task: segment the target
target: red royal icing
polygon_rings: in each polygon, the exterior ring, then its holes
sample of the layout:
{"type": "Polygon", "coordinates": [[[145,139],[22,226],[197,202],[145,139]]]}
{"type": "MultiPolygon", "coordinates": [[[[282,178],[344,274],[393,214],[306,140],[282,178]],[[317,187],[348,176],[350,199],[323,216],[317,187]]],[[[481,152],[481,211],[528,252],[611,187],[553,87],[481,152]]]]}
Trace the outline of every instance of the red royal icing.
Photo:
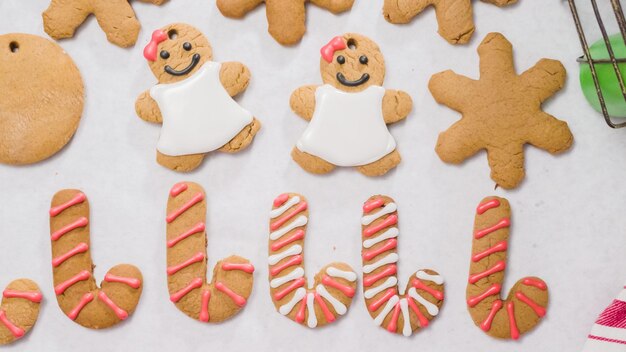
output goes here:
{"type": "Polygon", "coordinates": [[[384,200],[380,198],[375,198],[377,199],[373,199],[367,202],[363,205],[363,212],[368,213],[377,208],[382,206],[384,204],[384,200]]]}
{"type": "Polygon", "coordinates": [[[252,274],[255,270],[253,265],[248,263],[241,263],[243,264],[235,263],[223,263],[222,265],[222,269],[227,271],[236,270],[242,271],[248,273],[248,274],[252,274]]]}
{"type": "Polygon", "coordinates": [[[514,305],[513,301],[509,301],[506,305],[506,307],[509,319],[510,329],[511,338],[515,340],[519,338],[520,334],[515,320],[514,311],[514,305]]]}
{"type": "Polygon", "coordinates": [[[296,208],[288,214],[278,219],[270,224],[270,228],[273,232],[279,228],[296,215],[307,209],[308,205],[307,202],[303,201],[304,202],[300,202],[296,208]]]}
{"type": "Polygon", "coordinates": [[[86,252],[89,248],[89,246],[85,243],[79,243],[79,244],[69,251],[57,257],[53,258],[52,263],[52,267],[57,267],[67,260],[75,255],[86,252]]]}
{"type": "Polygon", "coordinates": [[[0,310],[0,321],[11,333],[16,339],[18,339],[24,336],[25,332],[24,330],[20,328],[15,325],[8,319],[4,310],[0,310]]]}
{"type": "Polygon", "coordinates": [[[174,185],[170,191],[170,195],[173,197],[175,197],[177,196],[188,189],[188,187],[187,183],[179,183],[175,185],[174,185]]]}
{"type": "Polygon", "coordinates": [[[300,278],[296,280],[295,280],[287,287],[282,290],[277,292],[274,296],[274,299],[278,301],[285,297],[287,295],[294,290],[305,285],[305,278],[300,278]]]}
{"type": "Polygon", "coordinates": [[[434,289],[424,284],[423,282],[416,278],[413,278],[412,282],[412,286],[416,288],[427,292],[434,297],[440,301],[444,299],[444,296],[443,292],[434,289]]]}
{"type": "Polygon", "coordinates": [[[530,278],[526,278],[521,282],[525,285],[528,286],[532,286],[544,291],[547,289],[547,285],[542,281],[537,279],[530,278]]]}
{"type": "Polygon", "coordinates": [[[481,329],[486,332],[490,330],[493,321],[497,312],[501,309],[503,305],[502,301],[498,299],[493,302],[491,309],[488,315],[485,319],[480,325],[481,329]]]}
{"type": "Polygon", "coordinates": [[[79,192],[71,199],[65,203],[59,205],[51,208],[49,211],[50,216],[54,217],[56,216],[68,208],[80,203],[84,202],[86,199],[85,193],[79,192]]]}
{"type": "Polygon", "coordinates": [[[196,263],[201,262],[205,259],[205,257],[204,253],[200,252],[199,252],[187,260],[179,264],[171,266],[167,268],[167,273],[168,275],[172,275],[181,270],[191,265],[196,263]]]}
{"type": "Polygon", "coordinates": [[[55,287],[55,291],[56,295],[59,295],[63,293],[71,286],[80,281],[83,281],[88,279],[91,277],[91,273],[85,270],[83,270],[76,275],[69,279],[63,282],[56,286],[55,287]]]}
{"type": "Polygon", "coordinates": [[[346,44],[342,36],[336,36],[327,44],[321,48],[320,52],[323,59],[329,63],[331,63],[335,52],[346,48],[346,44]]]}
{"type": "Polygon", "coordinates": [[[284,238],[273,243],[272,242],[271,249],[272,251],[276,251],[285,246],[295,241],[303,239],[305,234],[304,230],[300,229],[298,229],[298,230],[288,237],[284,238]]]}
{"type": "Polygon", "coordinates": [[[120,320],[124,320],[128,317],[128,313],[124,310],[118,306],[102,291],[101,290],[98,294],[98,298],[110,308],[111,308],[116,315],[120,320]]]}
{"type": "Polygon", "coordinates": [[[68,317],[73,320],[77,320],[76,319],[84,307],[94,299],[94,295],[90,292],[82,296],[81,299],[75,307],[69,312],[67,314],[68,317]]]}
{"type": "Polygon", "coordinates": [[[279,195],[274,201],[273,203],[274,207],[279,207],[285,203],[289,198],[289,194],[288,193],[284,193],[284,194],[279,195]]]}
{"type": "Polygon", "coordinates": [[[499,294],[501,289],[501,285],[496,283],[495,283],[486,290],[481,294],[477,296],[468,298],[467,303],[469,307],[473,307],[475,306],[487,297],[494,295],[499,294]]]}
{"type": "Polygon", "coordinates": [[[170,300],[175,303],[176,303],[186,295],[193,290],[202,286],[203,284],[203,279],[199,278],[196,278],[191,281],[187,286],[176,292],[170,295],[170,300]]]}
{"type": "Polygon", "coordinates": [[[368,251],[364,251],[362,254],[363,259],[367,261],[372,259],[384,252],[393,249],[397,247],[397,240],[393,238],[388,240],[387,240],[384,245],[374,249],[368,251]]]}
{"type": "Polygon", "coordinates": [[[363,234],[365,237],[369,237],[373,235],[383,229],[389,226],[397,224],[398,219],[397,215],[390,215],[383,221],[379,223],[366,228],[363,230],[363,234]]]}
{"type": "Polygon", "coordinates": [[[480,204],[477,208],[476,212],[480,215],[484,214],[485,212],[489,210],[500,206],[500,201],[497,199],[494,199],[490,200],[480,204]]]}
{"type": "Polygon", "coordinates": [[[499,261],[492,267],[482,272],[474,274],[469,276],[468,282],[471,284],[474,284],[480,280],[491,275],[504,270],[507,264],[503,261],[499,261]]]}
{"type": "Polygon", "coordinates": [[[156,30],[152,32],[151,40],[148,45],[144,48],[143,54],[146,59],[153,62],[157,59],[158,44],[164,41],[168,38],[167,34],[161,30],[156,30]]]}
{"type": "Polygon", "coordinates": [[[208,322],[210,318],[209,315],[209,309],[208,309],[211,293],[210,291],[206,290],[202,292],[202,296],[201,309],[199,316],[199,320],[203,322],[208,322]]]}
{"type": "Polygon", "coordinates": [[[355,289],[349,286],[341,284],[333,279],[326,275],[325,274],[321,282],[325,285],[336,289],[340,291],[346,296],[351,298],[353,297],[355,293],[355,289]]]}
{"type": "Polygon", "coordinates": [[[87,226],[88,222],[89,222],[87,218],[86,217],[82,217],[71,223],[52,233],[51,238],[54,241],[58,240],[61,237],[69,232],[74,230],[75,229],[87,226]]]}
{"type": "Polygon", "coordinates": [[[546,309],[543,307],[539,305],[530,298],[525,295],[525,294],[521,292],[517,292],[515,295],[517,299],[526,304],[540,317],[544,317],[546,314],[546,309]]]}
{"type": "Polygon", "coordinates": [[[490,255],[497,252],[506,251],[507,249],[507,241],[506,240],[500,242],[484,251],[477,253],[471,257],[473,262],[477,262],[490,255]]]}
{"type": "Polygon", "coordinates": [[[6,289],[3,293],[3,297],[8,298],[20,298],[28,300],[35,303],[40,303],[43,297],[41,293],[39,292],[32,292],[20,291],[8,289],[6,289]]]}
{"type": "Polygon", "coordinates": [[[369,311],[372,312],[376,311],[379,308],[385,303],[392,297],[397,294],[396,293],[396,289],[392,288],[390,288],[385,291],[384,295],[380,297],[380,298],[373,302],[368,306],[369,311]]]}
{"type": "Polygon", "coordinates": [[[321,309],[327,322],[330,323],[334,321],[335,321],[335,317],[332,313],[328,308],[325,302],[321,296],[316,292],[314,295],[315,302],[317,302],[321,309]]]}
{"type": "Polygon", "coordinates": [[[481,230],[476,231],[474,235],[475,239],[480,239],[489,234],[493,232],[510,226],[510,222],[509,218],[504,218],[499,221],[499,222],[492,226],[481,230]]]}
{"type": "Polygon", "coordinates": [[[167,248],[171,248],[181,241],[192,235],[197,233],[204,232],[205,230],[205,223],[203,222],[199,222],[193,227],[187,231],[181,234],[175,238],[171,240],[167,241],[167,248]]]}
{"type": "Polygon", "coordinates": [[[177,209],[171,213],[167,215],[166,219],[167,223],[171,223],[172,222],[190,208],[196,204],[204,200],[204,195],[201,191],[195,195],[187,202],[177,209]]]}
{"type": "Polygon", "coordinates": [[[287,268],[292,266],[301,264],[303,259],[302,255],[295,255],[297,256],[293,256],[288,260],[284,262],[284,263],[273,266],[270,270],[270,275],[275,276],[287,268]]]}
{"type": "Polygon", "coordinates": [[[393,313],[390,321],[386,329],[390,332],[396,332],[397,330],[397,322],[400,314],[401,308],[399,303],[397,303],[394,307],[393,313]]]}
{"type": "Polygon", "coordinates": [[[302,300],[301,302],[298,310],[295,317],[295,321],[302,324],[305,318],[305,312],[307,304],[307,295],[305,295],[302,300]]]}
{"type": "Polygon", "coordinates": [[[428,320],[423,314],[420,310],[419,308],[410,296],[407,300],[409,306],[417,316],[421,328],[425,328],[429,325],[429,321],[428,320]]]}
{"type": "Polygon", "coordinates": [[[215,287],[220,291],[224,293],[231,298],[235,304],[239,306],[239,307],[243,307],[246,303],[246,299],[232,291],[232,290],[222,283],[220,282],[216,282],[215,287]]]}
{"type": "Polygon", "coordinates": [[[105,283],[106,282],[112,282],[125,284],[135,289],[138,289],[141,285],[141,280],[137,278],[131,278],[118,276],[108,273],[107,273],[104,278],[105,283]]]}
{"type": "Polygon", "coordinates": [[[369,275],[364,277],[363,280],[363,286],[368,287],[372,285],[379,280],[386,277],[393,275],[397,273],[397,267],[394,263],[390,265],[386,266],[386,268],[378,273],[369,275]]]}

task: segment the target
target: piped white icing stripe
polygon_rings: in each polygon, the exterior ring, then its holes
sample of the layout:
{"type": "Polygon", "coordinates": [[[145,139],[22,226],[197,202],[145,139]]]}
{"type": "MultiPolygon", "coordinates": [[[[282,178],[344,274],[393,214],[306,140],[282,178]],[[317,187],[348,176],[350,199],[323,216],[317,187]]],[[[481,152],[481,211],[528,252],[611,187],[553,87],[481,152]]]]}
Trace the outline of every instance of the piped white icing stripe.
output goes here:
{"type": "Polygon", "coordinates": [[[398,281],[396,277],[389,277],[384,283],[380,285],[367,290],[364,292],[364,296],[366,299],[370,299],[379,293],[383,291],[388,288],[392,287],[396,285],[398,281]]]}
{"type": "Polygon", "coordinates": [[[381,325],[385,318],[399,301],[399,296],[395,295],[389,299],[386,304],[382,311],[380,313],[374,320],[375,325],[381,325]]]}
{"type": "Polygon", "coordinates": [[[381,242],[387,239],[394,238],[398,236],[399,232],[398,228],[394,227],[392,227],[387,230],[378,236],[375,237],[367,240],[363,241],[363,246],[366,248],[370,248],[376,244],[381,242]]]}
{"type": "Polygon", "coordinates": [[[276,278],[270,281],[270,284],[271,288],[276,288],[288,282],[295,280],[304,276],[304,269],[301,267],[297,268],[286,275],[276,278]]]}
{"type": "Polygon", "coordinates": [[[407,337],[412,335],[412,329],[410,321],[410,316],[408,308],[408,303],[406,298],[402,298],[399,302],[403,318],[403,327],[402,334],[407,337]]]}
{"type": "Polygon", "coordinates": [[[277,254],[268,257],[268,261],[270,265],[274,265],[286,257],[296,255],[302,253],[302,246],[299,245],[295,245],[290,247],[286,250],[277,254]]]}
{"type": "Polygon", "coordinates": [[[290,301],[283,305],[279,308],[279,313],[283,315],[287,315],[292,311],[296,304],[302,300],[306,294],[306,290],[304,288],[300,288],[296,290],[294,295],[290,301]]]}
{"type": "Polygon", "coordinates": [[[286,212],[289,208],[299,203],[301,199],[300,198],[299,196],[295,196],[291,198],[288,201],[278,208],[274,209],[270,211],[270,218],[275,218],[281,215],[286,212]]]}
{"type": "Polygon", "coordinates": [[[338,269],[334,267],[328,267],[326,271],[326,273],[330,276],[344,279],[351,282],[355,282],[357,278],[357,274],[351,271],[345,271],[338,269]]]}
{"type": "Polygon", "coordinates": [[[378,261],[374,263],[367,265],[363,266],[363,272],[366,273],[370,273],[380,267],[384,265],[398,262],[399,257],[397,253],[391,253],[389,254],[378,261]]]}
{"type": "Polygon", "coordinates": [[[439,312],[439,308],[434,304],[430,302],[417,293],[416,289],[413,287],[408,290],[408,295],[426,308],[426,309],[431,316],[436,316],[439,312]]]}
{"type": "Polygon", "coordinates": [[[395,203],[388,203],[384,208],[377,212],[373,214],[363,216],[362,219],[362,225],[366,225],[365,226],[370,224],[377,219],[387,214],[394,213],[397,209],[397,207],[395,203]]]}
{"type": "Polygon", "coordinates": [[[288,224],[284,227],[277,230],[271,233],[270,234],[270,239],[272,240],[276,240],[280,238],[286,234],[290,231],[298,227],[306,225],[308,221],[307,217],[303,215],[298,216],[295,220],[288,224]]]}
{"type": "Polygon", "coordinates": [[[340,315],[344,315],[347,311],[347,307],[342,303],[331,295],[322,284],[321,286],[321,284],[316,287],[316,292],[330,303],[333,307],[336,312],[340,315]]]}
{"type": "Polygon", "coordinates": [[[308,315],[307,322],[307,326],[310,328],[315,328],[317,325],[317,320],[315,312],[314,303],[314,293],[310,292],[312,293],[308,293],[307,298],[306,304],[307,304],[308,315]]]}
{"type": "Polygon", "coordinates": [[[438,275],[432,275],[427,273],[423,271],[418,271],[415,275],[417,278],[422,280],[434,282],[435,284],[440,285],[444,283],[444,280],[442,276],[438,275]]]}

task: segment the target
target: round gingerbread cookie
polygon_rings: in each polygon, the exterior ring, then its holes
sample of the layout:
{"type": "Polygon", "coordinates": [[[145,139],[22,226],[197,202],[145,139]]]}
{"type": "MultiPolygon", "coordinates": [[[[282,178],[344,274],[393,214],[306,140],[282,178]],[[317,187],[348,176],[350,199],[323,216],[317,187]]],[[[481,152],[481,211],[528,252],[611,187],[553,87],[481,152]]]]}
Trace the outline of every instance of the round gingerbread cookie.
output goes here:
{"type": "Polygon", "coordinates": [[[77,129],[83,109],[84,91],[80,73],[70,56],[54,42],[34,35],[13,33],[0,36],[0,102],[0,163],[20,165],[34,163],[50,157],[67,144],[77,129]]]}

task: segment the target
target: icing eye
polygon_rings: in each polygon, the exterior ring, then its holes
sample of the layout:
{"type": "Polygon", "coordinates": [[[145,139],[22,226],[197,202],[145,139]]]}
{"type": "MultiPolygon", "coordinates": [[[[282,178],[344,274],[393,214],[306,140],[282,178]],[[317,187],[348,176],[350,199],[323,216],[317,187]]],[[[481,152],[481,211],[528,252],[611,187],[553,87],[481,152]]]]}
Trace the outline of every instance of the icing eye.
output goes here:
{"type": "Polygon", "coordinates": [[[364,55],[362,55],[361,57],[360,55],[359,61],[361,64],[366,65],[368,62],[368,57],[364,55]]]}
{"type": "Polygon", "coordinates": [[[168,51],[162,50],[160,53],[160,57],[164,59],[168,59],[170,57],[170,53],[168,51]]]}
{"type": "Polygon", "coordinates": [[[193,48],[192,47],[191,43],[187,42],[186,41],[183,45],[183,49],[187,51],[189,51],[193,48]]]}
{"type": "Polygon", "coordinates": [[[337,57],[337,62],[342,65],[346,62],[344,61],[346,61],[344,56],[341,55],[337,57]]]}

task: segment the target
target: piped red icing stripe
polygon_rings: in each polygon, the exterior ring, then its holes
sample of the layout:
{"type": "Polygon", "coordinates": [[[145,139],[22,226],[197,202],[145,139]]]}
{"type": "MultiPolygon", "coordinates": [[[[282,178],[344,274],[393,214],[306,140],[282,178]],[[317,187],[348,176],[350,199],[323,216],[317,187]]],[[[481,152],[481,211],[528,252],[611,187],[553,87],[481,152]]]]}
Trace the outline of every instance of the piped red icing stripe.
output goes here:
{"type": "Polygon", "coordinates": [[[101,290],[98,294],[98,298],[110,308],[120,320],[124,320],[128,317],[128,313],[123,309],[118,306],[102,291],[101,290]]]}
{"type": "Polygon", "coordinates": [[[218,281],[215,285],[216,289],[226,294],[234,303],[240,307],[244,306],[246,303],[246,299],[232,291],[232,290],[222,283],[218,281]]]}
{"type": "Polygon", "coordinates": [[[255,269],[253,265],[248,263],[228,263],[224,262],[226,263],[222,263],[222,269],[226,271],[230,271],[235,270],[246,272],[246,273],[251,274],[253,273],[255,269]]]}
{"type": "Polygon", "coordinates": [[[57,257],[53,258],[52,263],[53,267],[57,267],[67,260],[75,255],[86,252],[89,248],[89,247],[86,243],[82,242],[69,251],[57,257]]]}
{"type": "Polygon", "coordinates": [[[296,231],[291,235],[287,237],[281,239],[275,242],[271,245],[271,249],[272,251],[276,251],[293,242],[303,239],[305,234],[304,230],[300,229],[296,231]]]}
{"type": "Polygon", "coordinates": [[[416,303],[414,302],[412,298],[408,297],[407,300],[409,306],[414,313],[415,313],[418,318],[419,323],[421,328],[425,328],[429,325],[429,321],[423,314],[420,310],[416,303]]]}
{"type": "Polygon", "coordinates": [[[490,330],[491,328],[492,323],[498,311],[502,308],[503,304],[501,300],[498,299],[493,302],[492,305],[491,309],[488,315],[485,319],[480,325],[481,329],[486,332],[490,330]]]}
{"type": "Polygon", "coordinates": [[[374,258],[380,254],[389,250],[393,249],[397,247],[397,240],[394,238],[387,240],[384,245],[374,249],[366,251],[363,252],[362,256],[364,260],[368,261],[374,258]]]}
{"type": "Polygon", "coordinates": [[[509,218],[504,218],[494,225],[484,229],[476,231],[474,235],[475,239],[480,239],[486,236],[491,233],[501,229],[506,228],[510,226],[510,222],[509,218]]]}
{"type": "Polygon", "coordinates": [[[305,201],[303,201],[298,204],[296,208],[289,213],[278,219],[270,224],[270,228],[273,232],[279,228],[283,225],[288,221],[298,214],[306,210],[309,204],[305,201]]]}
{"type": "Polygon", "coordinates": [[[9,289],[5,289],[3,293],[3,297],[8,298],[19,298],[28,300],[34,303],[39,303],[41,302],[43,297],[41,293],[39,292],[20,291],[16,290],[9,289]]]}
{"type": "Polygon", "coordinates": [[[73,198],[66,202],[57,206],[51,208],[49,211],[50,216],[54,217],[61,213],[65,210],[77,204],[84,202],[86,199],[85,193],[79,192],[73,198]]]}
{"type": "Polygon", "coordinates": [[[500,206],[500,201],[497,199],[493,199],[480,204],[479,205],[476,211],[478,215],[482,215],[483,214],[487,211],[491,209],[496,208],[500,206]]]}
{"type": "Polygon", "coordinates": [[[203,279],[199,278],[197,278],[192,280],[189,284],[180,290],[172,294],[171,293],[170,300],[175,303],[179,301],[186,295],[193,290],[202,286],[203,284],[203,279]]]}
{"type": "Polygon", "coordinates": [[[183,182],[184,183],[179,183],[173,186],[170,191],[170,195],[173,197],[177,197],[180,194],[188,189],[188,184],[183,182]]]}
{"type": "Polygon", "coordinates": [[[303,323],[305,318],[305,313],[307,305],[307,295],[305,294],[301,301],[301,302],[295,317],[295,321],[299,323],[303,323]]]}
{"type": "Polygon", "coordinates": [[[427,292],[434,297],[439,300],[443,300],[444,296],[443,292],[434,289],[426,285],[420,280],[416,278],[413,278],[412,282],[412,286],[416,288],[427,292]]]}
{"type": "Polygon", "coordinates": [[[492,285],[486,290],[481,294],[474,297],[472,297],[468,298],[467,303],[469,307],[474,307],[487,297],[494,295],[499,294],[501,290],[501,285],[496,283],[492,285]]]}
{"type": "Polygon", "coordinates": [[[514,311],[514,303],[513,301],[509,301],[506,305],[506,307],[509,319],[510,330],[511,338],[515,340],[519,339],[520,334],[515,320],[514,311]]]}
{"type": "Polygon", "coordinates": [[[141,286],[141,280],[137,278],[132,278],[119,276],[108,273],[107,273],[104,278],[105,283],[106,282],[110,282],[126,284],[132,288],[137,289],[141,286]]]}
{"type": "Polygon", "coordinates": [[[288,193],[284,193],[284,194],[279,195],[274,201],[273,203],[274,207],[279,207],[285,203],[289,198],[289,194],[288,193]]]}
{"type": "Polygon", "coordinates": [[[203,222],[199,222],[190,229],[171,240],[167,241],[167,248],[171,248],[177,244],[181,241],[192,235],[205,231],[205,223],[203,222]]]}
{"type": "Polygon", "coordinates": [[[369,311],[373,312],[375,311],[388,301],[389,299],[395,295],[396,295],[396,289],[394,288],[390,288],[385,291],[385,292],[383,296],[371,303],[368,307],[369,311]]]}
{"type": "Polygon", "coordinates": [[[204,290],[202,293],[201,310],[199,316],[199,320],[203,322],[208,322],[210,318],[209,313],[209,304],[211,293],[209,290],[204,290]]]}
{"type": "Polygon", "coordinates": [[[521,292],[517,292],[515,295],[517,299],[529,306],[539,317],[544,317],[546,314],[546,309],[538,304],[521,292]]]}
{"type": "Polygon", "coordinates": [[[316,303],[320,306],[320,308],[322,311],[327,322],[330,323],[335,321],[335,317],[332,313],[328,308],[325,301],[323,299],[317,292],[314,295],[314,299],[316,303]]]}
{"type": "Polygon", "coordinates": [[[401,309],[400,305],[401,304],[397,303],[394,307],[393,313],[390,321],[386,329],[390,332],[396,332],[397,328],[397,324],[401,309]]]}
{"type": "Polygon", "coordinates": [[[11,333],[16,339],[18,339],[24,336],[25,332],[24,330],[15,325],[7,318],[6,313],[4,310],[0,310],[0,321],[11,333]]]}
{"type": "Polygon", "coordinates": [[[168,275],[172,275],[181,270],[191,265],[196,263],[201,262],[205,259],[205,256],[203,252],[198,252],[193,256],[185,261],[179,264],[171,266],[167,268],[167,273],[168,275]]]}
{"type": "Polygon", "coordinates": [[[91,273],[85,270],[83,270],[76,275],[69,279],[55,286],[55,291],[56,295],[58,295],[62,294],[71,286],[77,283],[78,282],[86,280],[90,278],[91,277],[91,273]]]}
{"type": "Polygon", "coordinates": [[[547,290],[547,286],[543,281],[531,278],[525,278],[522,282],[524,285],[529,286],[535,287],[541,290],[547,290]]]}
{"type": "Polygon", "coordinates": [[[353,297],[355,293],[355,289],[349,286],[344,285],[334,280],[330,277],[328,275],[324,275],[322,279],[322,283],[327,286],[334,288],[340,291],[346,296],[351,298],[353,297]]]}
{"type": "Polygon", "coordinates": [[[397,266],[394,264],[390,265],[388,265],[385,269],[375,274],[364,276],[363,281],[363,286],[367,287],[371,286],[376,282],[379,280],[395,274],[397,273],[397,266]]]}
{"type": "Polygon", "coordinates": [[[61,237],[71,231],[75,229],[80,228],[87,226],[89,222],[87,218],[85,217],[81,217],[75,221],[61,228],[53,233],[52,232],[51,239],[54,241],[58,240],[61,237]]]}
{"type": "Polygon", "coordinates": [[[384,200],[381,198],[375,198],[377,199],[373,199],[365,203],[363,207],[363,211],[366,213],[368,213],[375,209],[380,207],[384,204],[384,200]]]}
{"type": "Polygon", "coordinates": [[[397,215],[390,215],[381,222],[377,224],[372,225],[368,227],[363,230],[363,235],[366,237],[370,237],[381,230],[387,227],[397,224],[398,219],[397,215]]]}
{"type": "Polygon", "coordinates": [[[76,320],[76,319],[84,307],[94,299],[94,297],[93,293],[89,292],[82,296],[80,300],[77,304],[71,311],[67,313],[67,316],[72,320],[76,320]]]}
{"type": "Polygon", "coordinates": [[[299,278],[297,279],[292,281],[292,283],[288,286],[282,290],[277,292],[274,296],[275,300],[280,300],[294,290],[305,285],[305,278],[299,278]]]}
{"type": "Polygon", "coordinates": [[[292,266],[301,264],[303,259],[302,255],[294,255],[296,256],[292,256],[286,261],[281,264],[278,264],[274,266],[270,269],[270,275],[275,276],[287,268],[292,266]]]}
{"type": "Polygon", "coordinates": [[[477,262],[490,255],[499,252],[506,251],[508,247],[507,242],[508,241],[504,240],[487,249],[472,256],[472,260],[473,262],[477,262]]]}
{"type": "Polygon", "coordinates": [[[172,222],[186,211],[196,204],[204,200],[204,195],[202,192],[198,192],[197,194],[192,197],[189,201],[184,204],[179,208],[167,215],[166,219],[167,223],[171,223],[172,222]]]}
{"type": "Polygon", "coordinates": [[[503,261],[499,261],[492,267],[482,272],[474,274],[469,276],[468,282],[471,284],[474,284],[480,280],[491,275],[504,270],[507,264],[503,261]]]}

